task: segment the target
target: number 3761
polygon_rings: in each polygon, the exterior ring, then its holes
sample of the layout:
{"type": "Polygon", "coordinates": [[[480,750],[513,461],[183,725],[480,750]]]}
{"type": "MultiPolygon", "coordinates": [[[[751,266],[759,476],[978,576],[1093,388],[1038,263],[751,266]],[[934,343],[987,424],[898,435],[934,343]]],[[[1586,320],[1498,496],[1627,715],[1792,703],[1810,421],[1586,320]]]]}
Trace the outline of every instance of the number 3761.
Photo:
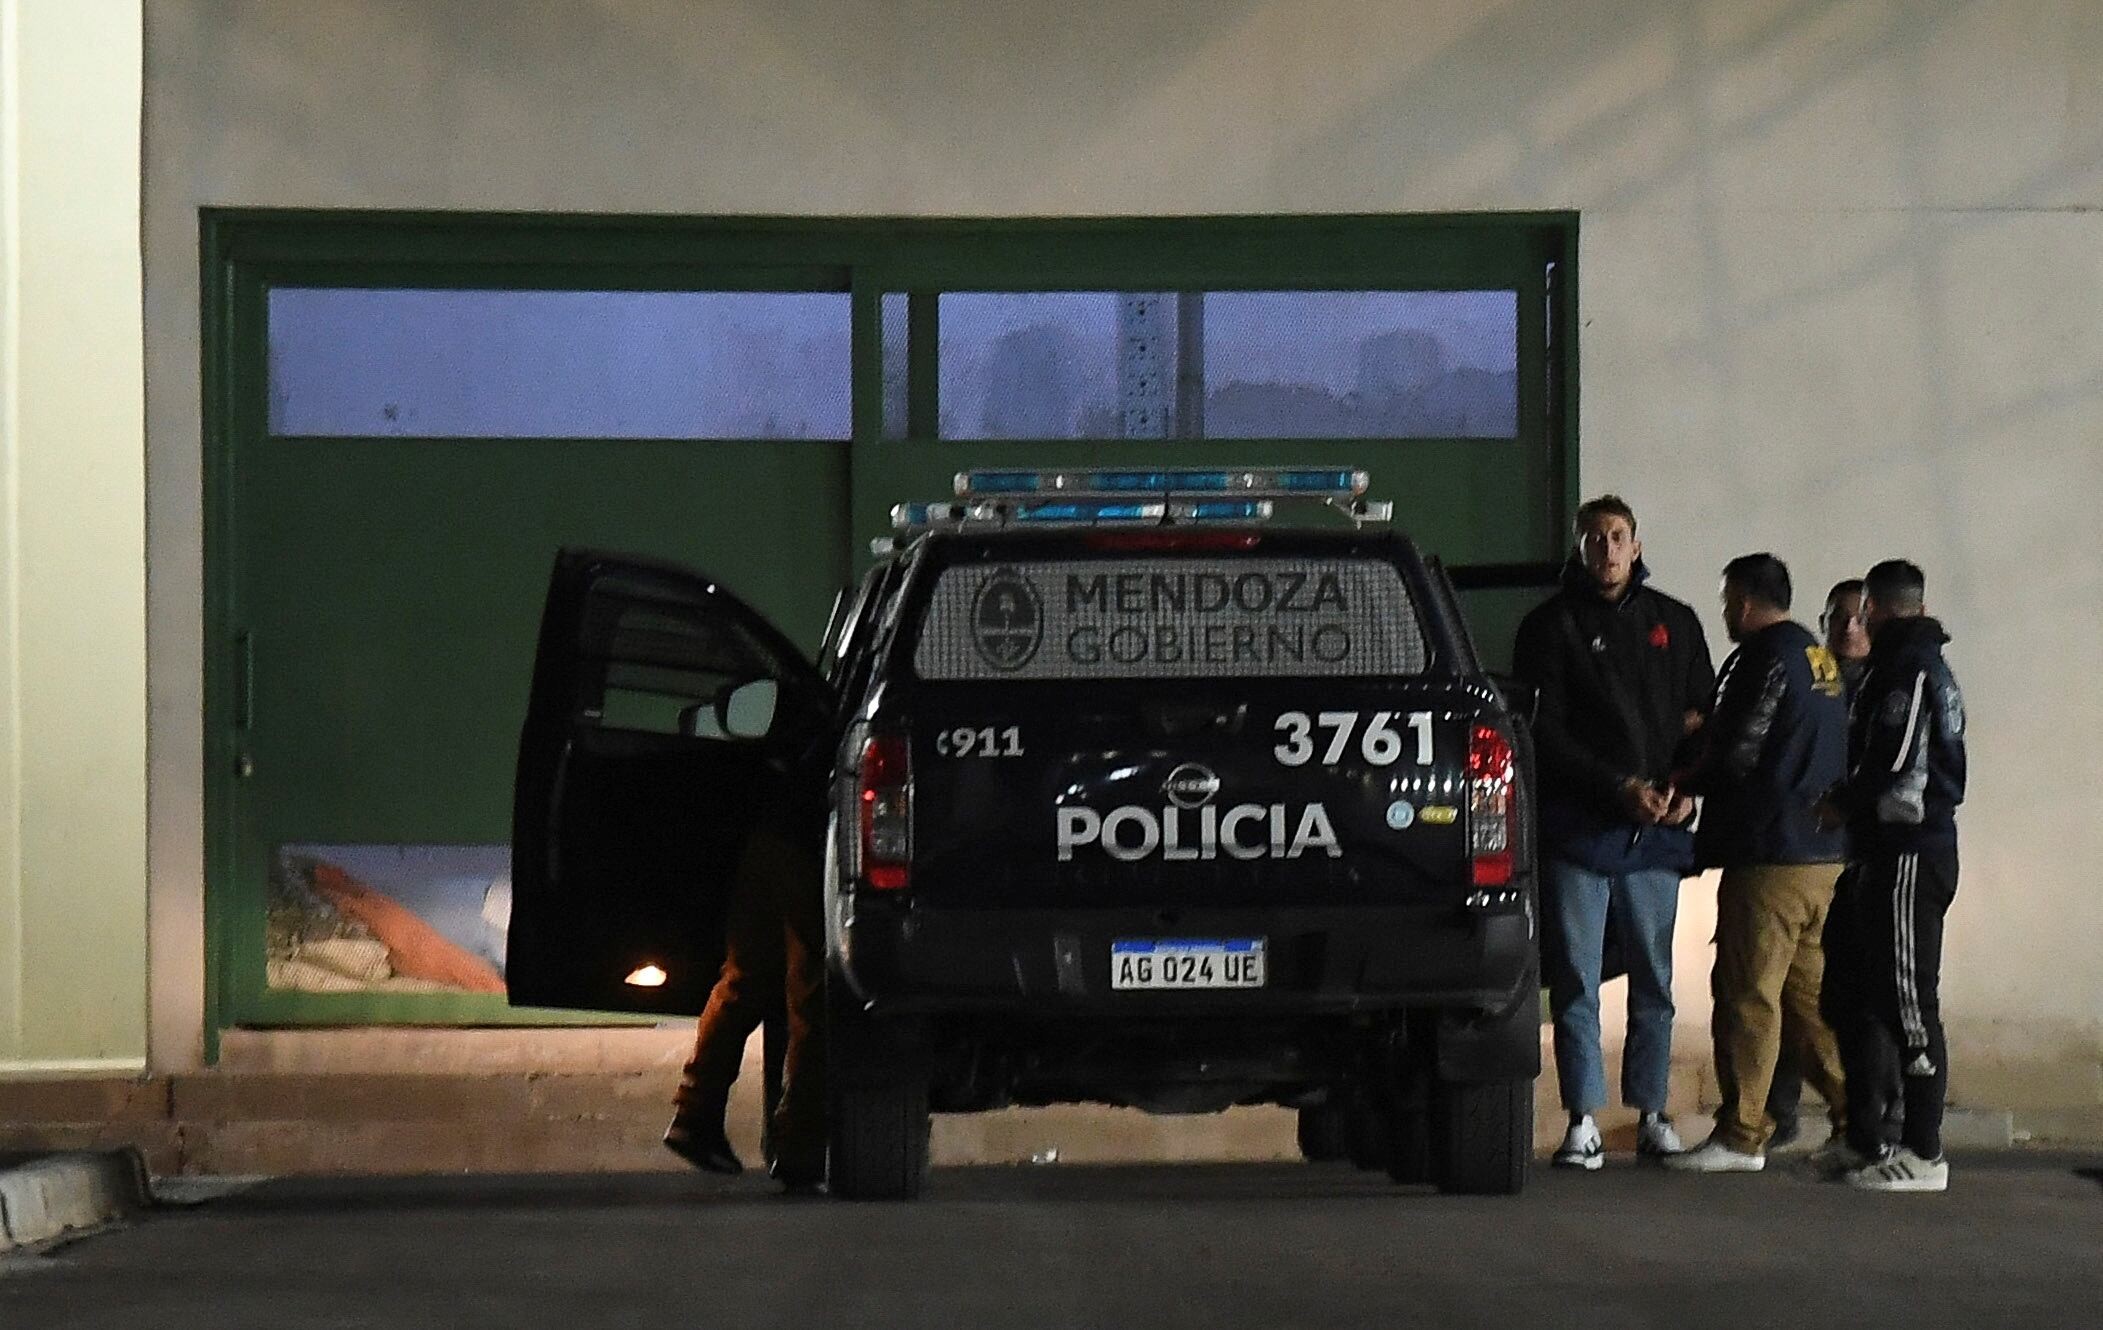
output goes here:
{"type": "Polygon", "coordinates": [[[1413,750],[1414,764],[1428,766],[1434,762],[1432,712],[1408,712],[1399,731],[1394,724],[1404,713],[1385,711],[1322,711],[1311,716],[1306,712],[1292,711],[1279,715],[1274,726],[1282,738],[1273,751],[1280,764],[1293,768],[1313,761],[1319,749],[1321,764],[1333,766],[1344,760],[1356,740],[1357,751],[1366,763],[1376,766],[1394,765],[1413,750]],[[1317,739],[1318,730],[1325,737],[1320,743],[1317,739]]]}

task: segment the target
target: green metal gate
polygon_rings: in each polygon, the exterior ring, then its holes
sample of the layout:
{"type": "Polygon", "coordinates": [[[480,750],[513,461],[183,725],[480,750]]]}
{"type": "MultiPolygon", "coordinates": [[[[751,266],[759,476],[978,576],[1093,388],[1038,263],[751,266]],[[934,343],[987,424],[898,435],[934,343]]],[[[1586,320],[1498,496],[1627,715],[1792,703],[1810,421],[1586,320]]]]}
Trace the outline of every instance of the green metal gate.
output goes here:
{"type": "MultiPolygon", "coordinates": [[[[206,790],[210,1033],[235,1024],[548,1022],[564,1017],[509,1009],[463,935],[458,903],[426,908],[402,892],[452,890],[508,840],[511,772],[545,574],[559,544],[649,553],[704,569],[814,647],[835,590],[856,574],[893,501],[946,494],[951,474],[969,465],[1346,463],[1368,469],[1402,525],[1451,564],[1500,566],[1494,581],[1525,582],[1561,554],[1574,474],[1574,220],[1565,216],[1284,218],[975,222],[442,217],[239,213],[206,214],[206,790]],[[273,360],[272,319],[293,292],[766,293],[829,295],[848,342],[837,364],[848,401],[837,426],[683,436],[419,433],[414,421],[304,433],[289,412],[285,365],[273,360]],[[1212,434],[1188,419],[1140,438],[1084,421],[1049,438],[957,420],[941,399],[963,314],[1035,295],[1076,292],[1130,320],[1150,316],[1136,292],[1175,296],[1178,391],[1158,394],[1180,416],[1261,393],[1205,384],[1193,312],[1220,320],[1263,292],[1275,307],[1324,311],[1324,293],[1488,293],[1511,306],[1510,424],[1462,435],[1212,434]],[[390,896],[329,857],[397,867],[411,886],[390,896]]],[[[1531,591],[1470,592],[1485,653],[1499,660],[1531,591]]],[[[1367,410],[1364,364],[1356,388],[1322,398],[1325,411],[1367,410]]],[[[437,343],[426,354],[443,366],[458,348],[437,343]]],[[[1272,388],[1287,420],[1298,397],[1272,388]]]]}

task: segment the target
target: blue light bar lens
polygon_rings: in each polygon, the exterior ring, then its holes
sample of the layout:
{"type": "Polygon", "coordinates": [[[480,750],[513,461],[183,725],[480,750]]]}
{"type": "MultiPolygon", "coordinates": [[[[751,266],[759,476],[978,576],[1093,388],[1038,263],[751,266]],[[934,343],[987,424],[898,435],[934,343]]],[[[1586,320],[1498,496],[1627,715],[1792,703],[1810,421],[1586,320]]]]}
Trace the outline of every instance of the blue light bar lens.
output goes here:
{"type": "Polygon", "coordinates": [[[1299,491],[1339,491],[1347,493],[1354,492],[1356,487],[1353,472],[1346,470],[1306,469],[1284,469],[1273,473],[1272,478],[1278,488],[1299,491]]]}
{"type": "Polygon", "coordinates": [[[1259,501],[1210,501],[1194,504],[1190,510],[1190,519],[1202,521],[1244,521],[1259,520],[1266,516],[1266,506],[1259,501]]]}
{"type": "Polygon", "coordinates": [[[1100,471],[1087,474],[1083,483],[1089,488],[1102,491],[1115,492],[1139,491],[1156,492],[1164,488],[1165,478],[1158,473],[1143,472],[1100,471]]]}
{"type": "Polygon", "coordinates": [[[1147,505],[1076,503],[1048,503],[1017,510],[1013,515],[1015,520],[1022,522],[1057,522],[1147,520],[1159,514],[1147,505]]]}
{"type": "Polygon", "coordinates": [[[1082,505],[1067,503],[1041,505],[1033,508],[1019,510],[1013,515],[1016,521],[1072,521],[1081,520],[1083,513],[1082,505]]]}
{"type": "Polygon", "coordinates": [[[1042,478],[1038,473],[1010,471],[968,471],[957,476],[957,486],[959,494],[1024,493],[1034,492],[1042,487],[1042,478]]]}
{"type": "Polygon", "coordinates": [[[1129,492],[1162,493],[1199,490],[1225,491],[1232,485],[1232,473],[1225,471],[1158,470],[1154,471],[1095,471],[1081,476],[1081,485],[1097,491],[1118,493],[1129,492]]]}

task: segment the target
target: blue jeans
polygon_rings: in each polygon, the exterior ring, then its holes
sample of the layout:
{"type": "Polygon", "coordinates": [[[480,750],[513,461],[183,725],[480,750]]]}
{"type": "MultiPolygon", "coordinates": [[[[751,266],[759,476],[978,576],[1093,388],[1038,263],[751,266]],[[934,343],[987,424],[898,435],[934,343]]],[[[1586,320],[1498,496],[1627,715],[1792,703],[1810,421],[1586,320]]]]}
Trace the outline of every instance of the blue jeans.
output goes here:
{"type": "Polygon", "coordinates": [[[1622,1075],[1622,1102],[1643,1111],[1662,1112],[1667,1101],[1671,1031],[1675,1009],[1672,994],[1672,943],[1680,881],[1677,870],[1638,870],[1610,877],[1562,860],[1552,858],[1547,864],[1548,898],[1544,903],[1560,925],[1542,954],[1555,1028],[1554,1049],[1562,1102],[1571,1113],[1592,1113],[1607,1102],[1599,1016],[1602,961],[1610,912],[1629,977],[1628,1020],[1622,1075]]]}

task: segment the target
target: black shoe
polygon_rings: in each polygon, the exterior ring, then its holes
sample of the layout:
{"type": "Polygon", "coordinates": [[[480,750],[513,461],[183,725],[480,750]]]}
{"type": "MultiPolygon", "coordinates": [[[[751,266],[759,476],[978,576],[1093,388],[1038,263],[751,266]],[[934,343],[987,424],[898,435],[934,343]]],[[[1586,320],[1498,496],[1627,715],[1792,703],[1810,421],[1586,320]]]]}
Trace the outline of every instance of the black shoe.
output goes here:
{"type": "Polygon", "coordinates": [[[712,1132],[704,1128],[697,1130],[676,1121],[664,1132],[663,1145],[699,1170],[727,1176],[735,1176],[743,1173],[743,1165],[719,1127],[712,1132]]]}
{"type": "Polygon", "coordinates": [[[785,1196],[825,1196],[827,1191],[822,1169],[804,1165],[788,1165],[778,1158],[770,1161],[768,1173],[782,1188],[785,1196]]]}
{"type": "Polygon", "coordinates": [[[1799,1116],[1792,1115],[1785,1117],[1777,1117],[1775,1128],[1766,1145],[1767,1150],[1779,1150],[1796,1142],[1801,1134],[1801,1124],[1799,1116]]]}

